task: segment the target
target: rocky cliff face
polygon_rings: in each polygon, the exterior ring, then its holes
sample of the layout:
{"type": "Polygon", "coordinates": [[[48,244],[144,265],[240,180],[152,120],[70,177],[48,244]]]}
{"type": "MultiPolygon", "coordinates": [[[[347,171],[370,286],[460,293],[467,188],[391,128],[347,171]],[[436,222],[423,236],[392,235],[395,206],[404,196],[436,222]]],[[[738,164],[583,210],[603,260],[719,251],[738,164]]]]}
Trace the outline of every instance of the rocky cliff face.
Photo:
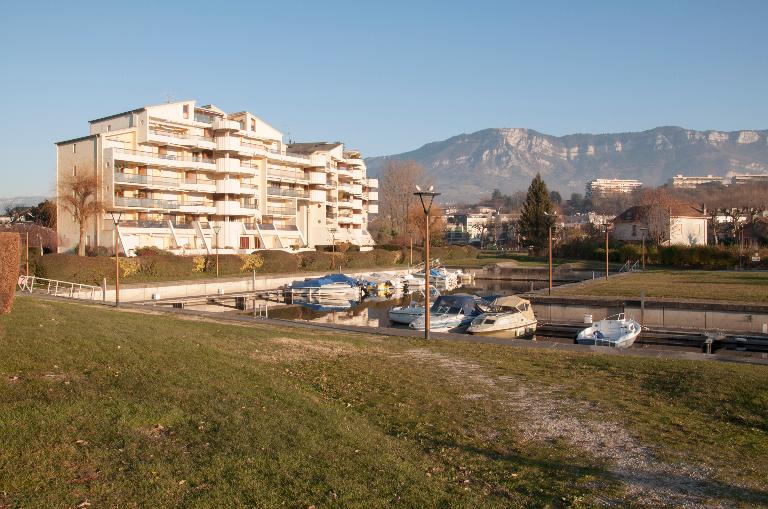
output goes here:
{"type": "Polygon", "coordinates": [[[522,128],[494,128],[456,136],[443,141],[430,143],[410,152],[366,159],[370,175],[377,177],[389,159],[414,160],[424,166],[444,195],[445,201],[465,201],[485,196],[495,187],[507,192],[526,189],[535,174],[540,173],[550,188],[569,194],[573,192],[583,193],[586,182],[594,178],[635,178],[647,185],[660,185],[675,174],[727,176],[734,173],[768,173],[768,130],[726,132],[689,130],[678,127],[660,127],[648,131],[611,134],[577,134],[557,137],[522,128]]]}

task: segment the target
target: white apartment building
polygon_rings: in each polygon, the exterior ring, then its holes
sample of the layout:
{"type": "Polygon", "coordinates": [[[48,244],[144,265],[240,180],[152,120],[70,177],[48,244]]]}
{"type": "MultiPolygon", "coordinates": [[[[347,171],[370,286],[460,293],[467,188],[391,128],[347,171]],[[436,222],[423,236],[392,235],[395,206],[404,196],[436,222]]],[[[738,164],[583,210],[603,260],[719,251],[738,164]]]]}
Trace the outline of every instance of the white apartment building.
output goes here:
{"type": "MultiPolygon", "coordinates": [[[[90,121],[90,135],[57,143],[57,193],[67,193],[67,180],[76,175],[95,175],[99,182],[98,198],[107,210],[122,213],[117,230],[108,212],[87,224],[87,245],[113,248],[116,234],[123,251],[129,255],[138,247],[153,246],[182,254],[211,253],[217,246],[221,253],[243,253],[258,249],[308,249],[345,241],[369,249],[375,244],[367,230],[368,214],[378,212],[378,180],[367,178],[365,165],[359,152],[345,149],[343,143],[284,144],[282,133],[248,111],[228,114],[213,105],[199,106],[192,100],[143,107],[90,121]]],[[[60,205],[58,212],[59,251],[71,251],[79,241],[78,225],[60,205]]]]}
{"type": "Polygon", "coordinates": [[[731,177],[731,183],[735,185],[741,184],[758,183],[768,183],[768,174],[736,174],[731,177]]]}
{"type": "Polygon", "coordinates": [[[631,192],[642,187],[642,183],[638,180],[624,179],[595,179],[588,182],[586,186],[586,197],[589,198],[599,196],[607,196],[631,192]]]}
{"type": "Polygon", "coordinates": [[[721,183],[724,183],[725,178],[711,175],[701,176],[685,176],[678,174],[668,180],[669,185],[675,188],[695,188],[702,185],[721,183]]]}

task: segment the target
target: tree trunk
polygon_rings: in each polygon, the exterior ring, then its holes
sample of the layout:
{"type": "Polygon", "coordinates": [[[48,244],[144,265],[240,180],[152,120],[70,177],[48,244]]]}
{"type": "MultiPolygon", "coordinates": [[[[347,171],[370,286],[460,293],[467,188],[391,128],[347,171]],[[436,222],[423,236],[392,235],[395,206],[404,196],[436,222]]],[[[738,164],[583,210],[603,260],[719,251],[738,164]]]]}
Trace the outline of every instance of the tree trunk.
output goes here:
{"type": "Polygon", "coordinates": [[[81,226],[79,230],[78,256],[85,256],[85,228],[81,226]]]}

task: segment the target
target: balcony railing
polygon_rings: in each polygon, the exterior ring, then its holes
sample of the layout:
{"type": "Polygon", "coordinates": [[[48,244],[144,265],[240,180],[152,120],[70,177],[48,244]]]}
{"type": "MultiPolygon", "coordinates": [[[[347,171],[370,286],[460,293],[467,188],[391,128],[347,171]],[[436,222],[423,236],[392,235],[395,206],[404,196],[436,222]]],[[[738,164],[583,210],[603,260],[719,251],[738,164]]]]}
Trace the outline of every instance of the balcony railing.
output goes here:
{"type": "Polygon", "coordinates": [[[309,155],[292,152],[286,152],[286,156],[292,157],[304,160],[310,160],[310,159],[309,155]]]}
{"type": "Polygon", "coordinates": [[[258,201],[254,200],[239,200],[240,206],[242,208],[254,209],[258,208],[258,201]]]}
{"type": "Polygon", "coordinates": [[[298,231],[299,229],[297,225],[293,224],[283,224],[281,225],[277,225],[277,229],[279,230],[286,231],[298,231]]]}
{"type": "Polygon", "coordinates": [[[148,133],[155,135],[181,139],[192,139],[213,142],[215,138],[206,136],[196,135],[187,133],[164,131],[150,128],[148,133]]]}
{"type": "Polygon", "coordinates": [[[244,222],[243,225],[246,230],[256,230],[257,228],[257,223],[249,222],[244,222]]]}
{"type": "Polygon", "coordinates": [[[296,208],[288,207],[267,207],[267,215],[296,215],[296,208]]]}
{"type": "Polygon", "coordinates": [[[276,169],[268,169],[267,174],[267,178],[272,180],[285,178],[288,179],[307,180],[307,177],[303,171],[296,171],[276,169]]]}
{"type": "Polygon", "coordinates": [[[191,222],[177,223],[173,222],[175,223],[172,223],[174,229],[191,229],[193,228],[193,224],[191,222]]]}
{"type": "Polygon", "coordinates": [[[116,205],[126,207],[148,208],[177,209],[179,208],[179,202],[175,200],[169,200],[146,198],[120,197],[116,197],[115,200],[116,205]]]}
{"type": "Polygon", "coordinates": [[[183,182],[184,184],[205,185],[209,185],[213,186],[215,185],[215,181],[208,179],[202,179],[194,177],[186,177],[183,182]]]}
{"type": "Polygon", "coordinates": [[[263,223],[258,225],[260,230],[265,230],[269,231],[276,230],[275,225],[270,223],[263,223]]]}
{"type": "Polygon", "coordinates": [[[213,201],[197,200],[186,200],[178,202],[180,206],[187,207],[195,206],[198,207],[213,207],[215,206],[213,201]]]}
{"type": "Polygon", "coordinates": [[[209,123],[209,124],[213,122],[214,118],[219,118],[212,115],[205,114],[195,112],[194,117],[195,121],[205,123],[209,123]]]}
{"type": "Polygon", "coordinates": [[[255,190],[259,188],[258,184],[245,182],[241,182],[240,187],[243,189],[250,189],[255,190]]]}
{"type": "Polygon", "coordinates": [[[269,187],[267,190],[267,194],[277,196],[298,197],[302,197],[306,196],[305,190],[301,189],[288,189],[269,187]]]}
{"type": "Polygon", "coordinates": [[[212,164],[216,161],[212,159],[190,156],[182,156],[175,154],[161,154],[154,152],[144,151],[114,147],[113,149],[115,153],[121,153],[162,159],[174,161],[199,162],[212,164]]]}
{"type": "Polygon", "coordinates": [[[167,177],[152,176],[115,172],[115,182],[135,184],[154,185],[159,185],[173,187],[178,187],[180,183],[180,179],[177,178],[167,177]]]}
{"type": "Polygon", "coordinates": [[[125,227],[153,228],[168,228],[169,226],[168,221],[137,220],[129,220],[125,221],[121,221],[118,226],[125,227]]]}

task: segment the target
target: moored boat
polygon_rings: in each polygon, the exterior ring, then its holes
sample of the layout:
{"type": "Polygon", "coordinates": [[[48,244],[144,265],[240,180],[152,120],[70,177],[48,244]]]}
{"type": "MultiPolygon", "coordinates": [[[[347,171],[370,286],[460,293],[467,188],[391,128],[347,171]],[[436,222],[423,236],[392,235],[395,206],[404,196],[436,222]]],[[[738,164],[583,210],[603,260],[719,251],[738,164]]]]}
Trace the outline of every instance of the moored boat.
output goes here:
{"type": "Polygon", "coordinates": [[[578,335],[576,339],[578,344],[624,348],[630,347],[641,332],[642,328],[635,320],[626,318],[624,313],[619,313],[614,320],[609,317],[594,323],[593,325],[582,330],[578,335]]]}
{"type": "MultiPolygon", "coordinates": [[[[473,319],[484,312],[478,305],[476,296],[466,294],[455,294],[453,295],[444,295],[438,298],[430,308],[430,330],[437,332],[463,332],[473,319]]],[[[426,325],[425,315],[421,314],[408,325],[411,329],[424,330],[426,325]]]]}
{"type": "Polygon", "coordinates": [[[530,301],[513,295],[496,297],[487,302],[488,310],[473,320],[467,330],[471,334],[478,334],[500,332],[505,332],[517,337],[528,335],[536,331],[537,322],[530,301]]]}

